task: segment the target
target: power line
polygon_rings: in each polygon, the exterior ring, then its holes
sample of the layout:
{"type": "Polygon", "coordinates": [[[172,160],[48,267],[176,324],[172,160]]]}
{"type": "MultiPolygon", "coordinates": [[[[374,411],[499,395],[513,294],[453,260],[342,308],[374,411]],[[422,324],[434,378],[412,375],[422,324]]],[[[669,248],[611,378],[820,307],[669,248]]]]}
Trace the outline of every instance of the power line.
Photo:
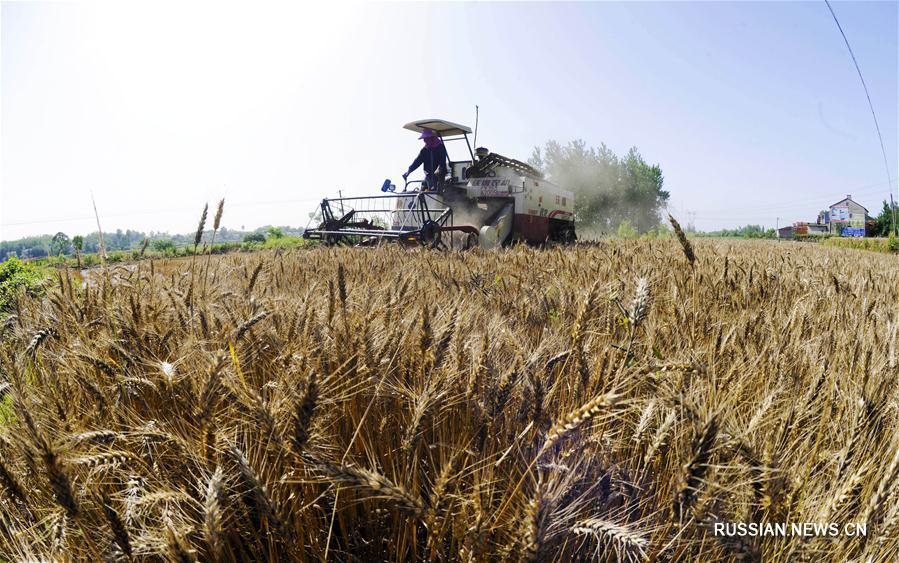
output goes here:
{"type": "MultiPolygon", "coordinates": [[[[868,89],[853,51],[832,7],[829,0],[824,0],[843,38],[856,69],[865,93],[868,103],[875,125],[880,144],[889,184],[892,185],[892,181],[888,162],[880,129],[869,93],[868,89]]],[[[893,230],[896,231],[896,212],[894,207],[893,212],[893,230]]]]}

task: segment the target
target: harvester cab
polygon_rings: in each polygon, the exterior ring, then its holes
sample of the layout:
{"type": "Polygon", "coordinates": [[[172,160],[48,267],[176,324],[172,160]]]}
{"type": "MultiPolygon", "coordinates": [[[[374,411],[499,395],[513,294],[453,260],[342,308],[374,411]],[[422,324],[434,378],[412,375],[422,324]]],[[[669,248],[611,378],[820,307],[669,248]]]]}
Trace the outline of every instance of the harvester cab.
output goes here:
{"type": "MultiPolygon", "coordinates": [[[[426,119],[407,123],[403,128],[420,134],[427,129],[433,131],[444,143],[447,147],[447,153],[450,159],[446,178],[441,178],[435,191],[442,191],[447,184],[456,185],[464,181],[467,177],[467,171],[475,160],[475,156],[468,137],[472,132],[469,127],[439,119],[426,119]],[[466,151],[462,160],[452,161],[453,153],[458,153],[459,145],[464,140],[466,151]],[[450,151],[451,146],[454,150],[450,151]]],[[[422,180],[413,180],[406,183],[406,189],[412,184],[417,184],[419,188],[427,188],[422,180]]]]}
{"type": "Polygon", "coordinates": [[[439,178],[436,186],[429,186],[422,180],[407,180],[401,190],[388,179],[381,186],[382,195],[323,199],[317,214],[318,226],[304,231],[305,238],[332,244],[371,246],[390,240],[405,245],[422,245],[434,248],[469,248],[473,246],[489,249],[519,241],[537,244],[549,242],[570,243],[575,241],[573,194],[545,180],[540,172],[527,164],[480,148],[473,150],[469,139],[470,127],[438,119],[424,119],[407,123],[404,128],[418,133],[430,128],[443,140],[450,157],[446,177],[439,178]],[[451,159],[463,141],[466,153],[460,161],[451,159]]]}

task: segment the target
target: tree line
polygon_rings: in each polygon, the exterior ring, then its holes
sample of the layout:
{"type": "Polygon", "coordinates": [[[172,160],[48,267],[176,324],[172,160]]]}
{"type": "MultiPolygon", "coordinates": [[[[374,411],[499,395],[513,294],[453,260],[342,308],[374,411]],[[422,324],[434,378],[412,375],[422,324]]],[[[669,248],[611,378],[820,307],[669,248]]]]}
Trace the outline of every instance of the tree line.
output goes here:
{"type": "Polygon", "coordinates": [[[724,229],[700,233],[696,236],[721,237],[746,238],[763,238],[770,239],[777,238],[777,231],[772,228],[767,228],[761,225],[752,224],[739,227],[732,229],[724,229]]]}
{"type": "Polygon", "coordinates": [[[893,225],[894,212],[899,216],[899,204],[893,202],[892,209],[889,202],[884,199],[881,211],[875,219],[874,225],[868,227],[868,236],[885,237],[890,236],[893,225]]]}
{"type": "MultiPolygon", "coordinates": [[[[777,233],[775,229],[765,227],[761,225],[747,225],[731,229],[723,229],[709,232],[697,233],[700,236],[723,237],[752,238],[777,238],[777,233]]],[[[899,211],[899,206],[893,204],[892,210],[888,201],[883,201],[883,207],[879,214],[874,218],[874,223],[866,225],[866,236],[873,237],[889,237],[892,229],[893,208],[899,211]]]]}
{"type": "MultiPolygon", "coordinates": [[[[21,258],[41,258],[51,256],[98,253],[100,249],[100,240],[98,231],[83,235],[70,236],[62,231],[52,235],[47,234],[0,242],[0,262],[14,256],[21,258]]],[[[192,245],[196,233],[170,235],[164,232],[145,232],[128,229],[124,231],[120,229],[113,232],[103,232],[103,240],[107,252],[138,250],[146,244],[152,249],[163,252],[167,250],[192,245]]],[[[216,242],[244,242],[263,241],[267,238],[283,236],[300,236],[303,230],[285,226],[277,227],[267,225],[251,231],[220,228],[216,235],[216,242]]]]}
{"type": "Polygon", "coordinates": [[[657,228],[664,220],[662,213],[667,204],[670,194],[663,189],[664,178],[660,165],[647,163],[636,147],[632,147],[624,156],[619,157],[603,143],[598,147],[589,147],[584,140],[574,140],[565,145],[550,140],[542,148],[537,146],[528,162],[547,176],[550,181],[572,191],[575,197],[575,211],[578,223],[578,232],[590,235],[604,235],[616,233],[623,224],[641,234],[657,228]]]}

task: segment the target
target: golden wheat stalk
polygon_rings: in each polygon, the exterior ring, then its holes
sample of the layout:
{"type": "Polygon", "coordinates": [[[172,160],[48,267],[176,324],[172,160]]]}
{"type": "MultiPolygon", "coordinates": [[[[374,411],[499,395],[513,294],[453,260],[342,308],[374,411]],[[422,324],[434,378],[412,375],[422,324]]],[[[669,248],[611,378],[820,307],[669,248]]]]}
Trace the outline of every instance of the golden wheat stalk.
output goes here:
{"type": "Polygon", "coordinates": [[[682,248],[684,256],[686,257],[690,265],[693,266],[695,261],[695,256],[693,247],[677,220],[675,220],[669,213],[668,218],[674,230],[678,240],[682,248]]]}
{"type": "Polygon", "coordinates": [[[628,560],[622,554],[631,551],[642,557],[646,556],[645,550],[650,546],[648,538],[626,525],[617,523],[603,518],[589,518],[576,523],[570,530],[576,534],[594,536],[599,543],[610,543],[618,554],[618,560],[628,560]]]}
{"type": "Polygon", "coordinates": [[[404,487],[393,482],[386,477],[376,472],[347,465],[339,465],[320,461],[317,465],[318,469],[331,480],[335,482],[347,484],[359,489],[369,492],[372,498],[382,498],[390,501],[398,508],[418,518],[424,515],[427,506],[421,498],[404,487]]]}
{"type": "Polygon", "coordinates": [[[559,443],[559,442],[603,411],[615,405],[621,400],[622,396],[615,393],[608,393],[594,398],[580,407],[570,412],[561,418],[552,426],[547,434],[544,444],[536,457],[539,459],[559,443]]]}
{"type": "Polygon", "coordinates": [[[694,435],[691,449],[691,455],[688,461],[683,465],[673,506],[673,513],[682,519],[694,504],[699,487],[708,471],[708,465],[719,429],[716,416],[710,416],[698,434],[694,435]]]}
{"type": "Polygon", "coordinates": [[[293,411],[293,431],[291,435],[291,440],[295,453],[298,455],[302,454],[308,443],[310,435],[310,430],[318,403],[318,383],[316,374],[313,370],[307,377],[302,392],[296,401],[293,411]]]}
{"type": "Polygon", "coordinates": [[[224,492],[223,494],[224,473],[220,465],[211,476],[207,484],[204,502],[204,531],[213,556],[217,559],[221,556],[223,548],[222,527],[222,515],[224,492]]]}
{"type": "Polygon", "coordinates": [[[128,531],[120,516],[112,506],[112,502],[108,495],[104,492],[101,499],[101,503],[104,514],[112,532],[114,541],[124,554],[129,558],[132,556],[132,550],[130,538],[128,531]]]}

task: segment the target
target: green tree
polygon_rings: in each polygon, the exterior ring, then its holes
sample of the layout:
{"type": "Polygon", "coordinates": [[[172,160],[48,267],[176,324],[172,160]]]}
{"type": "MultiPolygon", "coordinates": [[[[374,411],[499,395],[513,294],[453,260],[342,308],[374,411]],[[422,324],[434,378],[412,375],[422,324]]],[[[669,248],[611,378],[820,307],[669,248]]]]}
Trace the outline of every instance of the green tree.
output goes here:
{"type": "Polygon", "coordinates": [[[247,234],[243,238],[243,242],[252,243],[263,243],[267,240],[264,234],[257,232],[247,234]]]}
{"type": "MultiPolygon", "coordinates": [[[[890,235],[893,223],[893,212],[888,201],[884,200],[882,210],[875,219],[875,223],[869,230],[869,234],[872,236],[886,237],[890,235]]],[[[893,203],[893,208],[897,209],[897,204],[893,203]]]]}
{"type": "Polygon", "coordinates": [[[25,263],[14,257],[0,264],[0,312],[5,311],[12,308],[16,299],[22,295],[36,296],[42,294],[45,275],[31,264],[25,263]]]}
{"type": "Polygon", "coordinates": [[[669,193],[663,189],[664,177],[659,165],[649,165],[634,146],[624,157],[619,157],[603,144],[598,147],[588,147],[583,140],[575,140],[564,146],[555,141],[548,141],[543,148],[537,147],[529,161],[531,165],[541,170],[556,184],[573,192],[575,197],[575,212],[579,223],[587,230],[605,233],[616,232],[619,225],[626,221],[638,233],[644,233],[657,226],[662,222],[661,212],[669,199],[669,193]]]}
{"type": "Polygon", "coordinates": [[[621,239],[628,240],[637,238],[638,233],[631,225],[627,219],[618,224],[617,231],[617,237],[621,239]]]}
{"type": "Polygon", "coordinates": [[[58,232],[52,237],[50,245],[51,253],[54,257],[65,253],[69,249],[71,244],[68,236],[62,232],[58,232]]]}
{"type": "Polygon", "coordinates": [[[151,245],[155,251],[160,252],[166,254],[174,253],[176,246],[172,240],[168,239],[159,239],[152,241],[151,245]]]}
{"type": "Polygon", "coordinates": [[[770,228],[767,229],[760,225],[747,225],[733,229],[724,229],[717,231],[705,232],[704,236],[726,237],[749,238],[761,238],[770,239],[777,238],[777,230],[770,228]]]}
{"type": "Polygon", "coordinates": [[[80,235],[77,235],[72,238],[72,245],[75,251],[78,268],[80,270],[82,267],[81,257],[81,253],[83,249],[84,241],[84,237],[80,235]]]}
{"type": "Polygon", "coordinates": [[[282,229],[277,227],[269,227],[267,230],[267,238],[272,239],[278,239],[283,238],[284,234],[282,229]]]}
{"type": "Polygon", "coordinates": [[[115,233],[109,233],[111,234],[104,233],[104,235],[108,249],[113,250],[127,250],[130,244],[126,235],[121,229],[117,229],[115,233]]]}

